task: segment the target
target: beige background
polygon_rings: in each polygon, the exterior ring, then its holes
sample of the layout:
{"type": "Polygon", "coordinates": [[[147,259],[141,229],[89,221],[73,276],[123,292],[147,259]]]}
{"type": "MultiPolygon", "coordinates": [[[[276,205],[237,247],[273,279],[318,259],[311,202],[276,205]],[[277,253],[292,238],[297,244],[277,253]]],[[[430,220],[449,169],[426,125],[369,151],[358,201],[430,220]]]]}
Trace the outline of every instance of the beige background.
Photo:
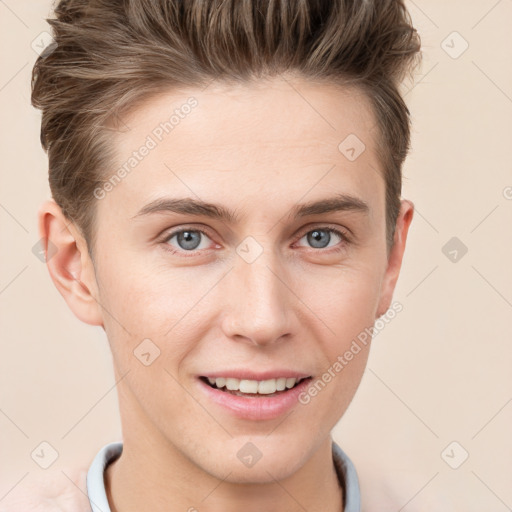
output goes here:
{"type": "MultiPolygon", "coordinates": [[[[412,150],[404,168],[404,196],[414,201],[416,208],[403,269],[394,298],[403,304],[403,311],[375,338],[367,370],[354,400],[333,434],[354,462],[359,472],[365,510],[507,511],[512,509],[512,347],[510,331],[512,307],[512,0],[418,0],[406,2],[423,41],[424,62],[406,96],[414,120],[412,150]],[[454,236],[469,249],[453,263],[441,249],[454,236]],[[460,458],[464,449],[470,456],[457,470],[451,468],[460,458]],[[453,59],[466,42],[469,46],[465,52],[453,59]],[[455,440],[455,446],[442,453],[455,440]]],[[[30,106],[30,72],[37,55],[31,46],[48,27],[44,19],[49,14],[49,1],[0,1],[2,64],[0,71],[1,144],[1,189],[0,201],[1,251],[0,295],[1,311],[0,414],[0,501],[15,488],[44,472],[30,456],[46,440],[60,455],[48,471],[87,465],[102,445],[121,437],[111,359],[103,329],[82,324],[70,311],[51,281],[46,268],[31,252],[38,239],[36,213],[40,203],[49,196],[46,156],[39,145],[39,113],[30,106]]]]}

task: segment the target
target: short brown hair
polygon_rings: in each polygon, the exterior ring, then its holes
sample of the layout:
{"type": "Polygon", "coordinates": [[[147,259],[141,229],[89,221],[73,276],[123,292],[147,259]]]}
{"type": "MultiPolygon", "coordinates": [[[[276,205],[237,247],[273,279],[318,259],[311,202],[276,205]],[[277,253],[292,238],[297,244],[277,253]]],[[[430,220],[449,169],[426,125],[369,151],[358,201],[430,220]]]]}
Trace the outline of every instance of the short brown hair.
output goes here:
{"type": "Polygon", "coordinates": [[[32,72],[32,104],[42,110],[41,142],[49,157],[49,183],[53,197],[68,218],[77,225],[86,239],[91,256],[94,243],[94,191],[102,182],[111,164],[112,149],[109,144],[109,130],[118,116],[149,96],[177,86],[204,86],[213,80],[245,81],[292,71],[306,78],[358,86],[369,98],[378,122],[379,134],[378,149],[386,185],[386,230],[389,249],[392,244],[396,220],[399,212],[402,181],[402,165],[410,147],[410,115],[398,86],[420,60],[420,39],[402,0],[62,0],[55,6],[55,19],[48,19],[55,42],[37,59],[32,72]]]}

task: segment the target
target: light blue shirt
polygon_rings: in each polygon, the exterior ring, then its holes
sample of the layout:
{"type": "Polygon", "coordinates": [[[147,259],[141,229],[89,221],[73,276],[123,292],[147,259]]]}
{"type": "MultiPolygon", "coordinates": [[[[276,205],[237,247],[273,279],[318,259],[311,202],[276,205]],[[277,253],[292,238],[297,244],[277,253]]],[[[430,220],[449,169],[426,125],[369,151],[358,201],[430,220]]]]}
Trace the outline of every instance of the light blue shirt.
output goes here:
{"type": "MultiPolygon", "coordinates": [[[[121,455],[123,447],[123,442],[114,442],[106,445],[100,450],[93,460],[89,468],[87,475],[87,491],[91,507],[93,512],[111,512],[107,498],[104,481],[104,475],[105,469],[109,464],[113,462],[121,455]]],[[[360,512],[360,491],[357,473],[352,462],[342,449],[333,441],[332,446],[333,458],[337,474],[341,485],[344,491],[344,496],[345,504],[343,512],[360,512]]]]}

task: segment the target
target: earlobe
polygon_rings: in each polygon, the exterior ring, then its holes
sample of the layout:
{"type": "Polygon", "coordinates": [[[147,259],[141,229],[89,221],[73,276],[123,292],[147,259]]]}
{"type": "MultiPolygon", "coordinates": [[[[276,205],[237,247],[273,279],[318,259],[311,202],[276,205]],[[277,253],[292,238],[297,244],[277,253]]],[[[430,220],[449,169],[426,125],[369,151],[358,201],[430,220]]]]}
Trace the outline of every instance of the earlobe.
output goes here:
{"type": "Polygon", "coordinates": [[[47,200],[41,206],[38,213],[38,228],[42,246],[45,252],[47,267],[53,282],[74,314],[82,321],[88,324],[103,326],[103,321],[101,307],[96,298],[98,296],[96,279],[93,265],[89,254],[88,254],[86,241],[71,221],[66,218],[58,204],[53,200],[47,200]]]}
{"type": "Polygon", "coordinates": [[[381,289],[381,296],[377,313],[377,318],[383,315],[390,307],[394,291],[399,275],[406,244],[408,230],[412,220],[414,211],[414,204],[409,200],[401,200],[401,206],[399,214],[397,218],[393,245],[390,251],[386,270],[381,289]]]}

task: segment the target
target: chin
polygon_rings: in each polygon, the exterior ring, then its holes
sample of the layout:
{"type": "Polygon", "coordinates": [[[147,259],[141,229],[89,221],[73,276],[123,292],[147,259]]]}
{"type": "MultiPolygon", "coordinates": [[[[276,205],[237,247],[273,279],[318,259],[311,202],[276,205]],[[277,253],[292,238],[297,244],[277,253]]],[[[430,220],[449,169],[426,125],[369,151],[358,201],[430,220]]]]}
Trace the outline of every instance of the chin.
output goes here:
{"type": "Polygon", "coordinates": [[[303,454],[304,444],[299,442],[293,443],[291,439],[285,440],[279,437],[274,438],[253,436],[249,438],[235,438],[229,442],[227,447],[219,447],[217,454],[210,452],[212,471],[206,471],[219,479],[232,483],[272,483],[276,481],[285,479],[292,475],[303,465],[303,454]]]}

